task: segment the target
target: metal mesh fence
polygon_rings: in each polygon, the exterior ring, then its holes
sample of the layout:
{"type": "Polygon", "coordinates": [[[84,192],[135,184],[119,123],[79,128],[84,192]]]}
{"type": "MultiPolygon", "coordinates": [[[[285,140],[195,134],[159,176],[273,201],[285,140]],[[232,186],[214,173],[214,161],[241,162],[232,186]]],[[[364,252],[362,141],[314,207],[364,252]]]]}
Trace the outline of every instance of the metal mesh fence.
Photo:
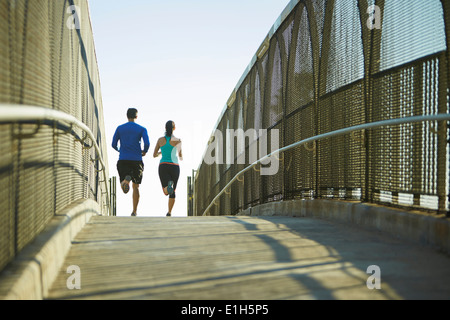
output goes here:
{"type": "MultiPolygon", "coordinates": [[[[249,158],[252,144],[260,145],[261,137],[256,141],[245,142],[246,165],[239,164],[237,155],[227,165],[226,153],[236,155],[238,143],[230,144],[225,135],[226,129],[266,129],[269,138],[276,129],[279,133],[279,148],[284,147],[305,139],[344,128],[385,120],[427,115],[448,114],[450,105],[449,74],[450,3],[443,0],[418,1],[374,0],[306,0],[291,2],[280,24],[275,26],[255,57],[254,62],[235,89],[236,99],[225,108],[217,127],[224,135],[223,150],[224,164],[201,164],[195,178],[195,214],[202,215],[225,186],[244,168],[252,163],[249,158]]],[[[351,200],[439,212],[449,212],[449,131],[447,122],[423,122],[361,131],[322,140],[284,152],[280,157],[279,169],[276,174],[262,175],[258,170],[248,170],[218,199],[207,213],[211,215],[234,214],[253,206],[274,201],[319,198],[351,200]]],[[[206,152],[216,140],[211,139],[206,152]]]]}
{"type": "MultiPolygon", "coordinates": [[[[99,78],[87,0],[13,0],[0,0],[0,104],[13,105],[19,108],[25,105],[49,108],[71,115],[85,124],[92,131],[101,150],[103,161],[107,164],[106,141],[99,78]]],[[[81,199],[92,199],[98,202],[102,208],[102,214],[107,214],[106,197],[106,187],[102,180],[103,176],[97,171],[100,167],[97,155],[90,140],[82,130],[67,123],[54,121],[22,122],[18,120],[11,123],[0,122],[0,182],[2,186],[0,196],[0,270],[42,231],[54,215],[75,201],[81,199]]]]}

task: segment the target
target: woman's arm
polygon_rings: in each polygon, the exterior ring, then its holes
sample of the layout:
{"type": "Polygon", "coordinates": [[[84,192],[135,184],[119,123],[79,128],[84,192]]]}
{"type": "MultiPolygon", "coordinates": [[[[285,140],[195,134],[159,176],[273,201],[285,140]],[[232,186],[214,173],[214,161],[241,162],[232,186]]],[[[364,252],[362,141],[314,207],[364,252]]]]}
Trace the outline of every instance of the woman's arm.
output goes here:
{"type": "Polygon", "coordinates": [[[155,147],[153,157],[156,158],[160,155],[161,155],[161,152],[159,151],[161,147],[160,143],[161,139],[159,139],[155,147]]]}
{"type": "Polygon", "coordinates": [[[176,146],[178,153],[179,158],[182,162],[183,160],[182,146],[182,142],[180,139],[176,146]]]}
{"type": "Polygon", "coordinates": [[[174,136],[173,135],[170,142],[172,146],[177,148],[179,160],[183,161],[182,144],[182,140],[174,136]]]}

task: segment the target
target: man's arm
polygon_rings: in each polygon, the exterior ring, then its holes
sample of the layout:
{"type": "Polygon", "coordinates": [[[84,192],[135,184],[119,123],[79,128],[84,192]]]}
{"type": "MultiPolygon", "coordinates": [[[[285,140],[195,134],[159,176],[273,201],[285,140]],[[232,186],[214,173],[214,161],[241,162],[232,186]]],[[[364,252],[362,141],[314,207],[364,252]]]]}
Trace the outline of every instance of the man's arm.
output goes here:
{"type": "Polygon", "coordinates": [[[114,149],[119,152],[120,152],[119,147],[118,149],[118,144],[120,137],[120,133],[119,135],[118,128],[115,133],[113,138],[112,145],[113,149],[114,149]]]}
{"type": "Polygon", "coordinates": [[[148,153],[150,146],[150,144],[147,130],[145,129],[144,128],[142,139],[143,137],[144,145],[144,149],[142,153],[143,157],[144,156],[148,153]]]}

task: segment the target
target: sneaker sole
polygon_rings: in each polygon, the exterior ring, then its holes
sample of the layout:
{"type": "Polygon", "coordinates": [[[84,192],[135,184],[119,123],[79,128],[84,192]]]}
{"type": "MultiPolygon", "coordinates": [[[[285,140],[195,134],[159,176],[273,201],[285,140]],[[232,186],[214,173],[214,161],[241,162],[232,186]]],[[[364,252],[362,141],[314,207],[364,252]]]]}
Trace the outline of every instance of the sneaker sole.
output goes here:
{"type": "Polygon", "coordinates": [[[122,182],[121,186],[124,193],[127,194],[129,192],[130,188],[129,183],[131,182],[132,178],[130,176],[126,176],[125,181],[129,182],[127,183],[122,182]]]}

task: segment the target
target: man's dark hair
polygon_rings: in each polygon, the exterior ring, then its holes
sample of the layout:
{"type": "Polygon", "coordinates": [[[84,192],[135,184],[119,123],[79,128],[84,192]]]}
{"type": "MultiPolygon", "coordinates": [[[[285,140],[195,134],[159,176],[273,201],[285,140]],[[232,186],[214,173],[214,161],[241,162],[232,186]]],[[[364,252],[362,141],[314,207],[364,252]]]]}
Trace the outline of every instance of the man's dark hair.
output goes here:
{"type": "Polygon", "coordinates": [[[138,110],[134,108],[130,108],[129,110],[128,108],[127,114],[127,118],[130,119],[136,119],[137,117],[138,110]]]}

